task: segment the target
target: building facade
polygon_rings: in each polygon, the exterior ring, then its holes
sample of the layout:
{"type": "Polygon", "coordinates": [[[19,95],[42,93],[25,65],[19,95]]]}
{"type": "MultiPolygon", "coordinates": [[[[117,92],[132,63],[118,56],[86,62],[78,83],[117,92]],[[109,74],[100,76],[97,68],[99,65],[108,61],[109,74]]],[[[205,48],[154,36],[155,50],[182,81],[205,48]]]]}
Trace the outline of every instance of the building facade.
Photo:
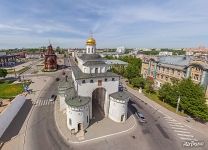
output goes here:
{"type": "Polygon", "coordinates": [[[141,73],[142,74],[144,78],[150,77],[150,78],[154,79],[155,86],[156,88],[160,88],[164,83],[171,83],[175,81],[173,80],[181,80],[185,78],[189,78],[190,77],[194,82],[203,86],[205,90],[205,96],[208,97],[208,87],[207,89],[208,83],[208,63],[202,60],[197,60],[193,57],[189,56],[165,56],[163,57],[158,57],[146,59],[143,59],[141,73]]]}
{"type": "Polygon", "coordinates": [[[75,133],[83,131],[89,126],[90,121],[95,120],[101,117],[107,117],[116,122],[124,122],[127,118],[127,104],[130,97],[124,92],[119,90],[120,76],[114,73],[107,71],[109,70],[109,66],[102,57],[98,54],[96,54],[96,42],[94,38],[90,37],[86,43],[86,50],[84,54],[74,54],[75,58],[70,58],[70,60],[72,71],[72,77],[71,81],[67,81],[66,84],[60,85],[59,88],[60,105],[61,109],[66,111],[67,117],[67,125],[71,133],[75,133]]]}

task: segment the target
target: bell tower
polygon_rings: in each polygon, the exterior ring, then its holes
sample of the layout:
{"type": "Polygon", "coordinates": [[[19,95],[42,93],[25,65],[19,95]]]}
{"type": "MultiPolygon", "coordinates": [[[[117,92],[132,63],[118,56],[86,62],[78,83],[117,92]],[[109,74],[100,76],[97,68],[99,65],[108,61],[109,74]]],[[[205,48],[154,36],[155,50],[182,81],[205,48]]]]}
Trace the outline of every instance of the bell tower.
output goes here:
{"type": "Polygon", "coordinates": [[[91,36],[87,39],[86,44],[86,54],[95,54],[96,52],[96,42],[91,33],[91,36]]]}

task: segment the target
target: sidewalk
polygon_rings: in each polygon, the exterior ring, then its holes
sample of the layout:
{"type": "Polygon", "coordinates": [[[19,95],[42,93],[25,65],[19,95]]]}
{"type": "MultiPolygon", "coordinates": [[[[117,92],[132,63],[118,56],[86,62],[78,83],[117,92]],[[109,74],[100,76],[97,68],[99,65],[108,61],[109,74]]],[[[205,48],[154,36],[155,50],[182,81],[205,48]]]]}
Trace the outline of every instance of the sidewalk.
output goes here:
{"type": "MultiPolygon", "coordinates": [[[[33,110],[34,106],[32,106],[26,118],[19,131],[18,130],[18,134],[13,137],[3,145],[2,150],[13,150],[14,148],[18,150],[22,150],[24,145],[25,139],[27,133],[28,123],[33,110]]],[[[34,103],[40,96],[43,91],[44,93],[44,90],[47,86],[48,83],[51,82],[51,79],[52,78],[44,76],[46,77],[33,77],[32,79],[33,83],[31,83],[29,87],[31,90],[32,88],[34,92],[31,94],[27,94],[26,97],[26,101],[30,100],[34,103]]],[[[0,148],[1,150],[1,146],[0,148]]]]}
{"type": "Polygon", "coordinates": [[[129,132],[133,131],[137,125],[137,123],[133,115],[131,113],[125,123],[117,123],[113,121],[108,118],[105,118],[97,123],[95,123],[89,126],[86,130],[85,136],[81,138],[74,136],[76,135],[71,135],[69,130],[67,126],[66,119],[66,114],[62,114],[64,113],[59,110],[59,100],[57,97],[57,101],[55,103],[55,112],[54,110],[55,121],[58,129],[63,138],[68,142],[73,144],[77,144],[84,143],[101,139],[117,135],[120,136],[118,135],[122,136],[125,132],[126,134],[129,132]]]}
{"type": "Polygon", "coordinates": [[[157,103],[150,99],[146,97],[143,93],[139,93],[138,90],[135,90],[128,86],[127,85],[125,82],[125,81],[122,80],[123,85],[127,88],[128,91],[137,97],[142,100],[155,109],[160,111],[160,112],[173,118],[177,120],[182,123],[186,126],[204,135],[204,137],[207,137],[208,139],[208,124],[203,124],[199,122],[197,122],[193,120],[192,120],[189,122],[186,121],[186,117],[180,116],[175,113],[174,113],[163,107],[157,103]]]}

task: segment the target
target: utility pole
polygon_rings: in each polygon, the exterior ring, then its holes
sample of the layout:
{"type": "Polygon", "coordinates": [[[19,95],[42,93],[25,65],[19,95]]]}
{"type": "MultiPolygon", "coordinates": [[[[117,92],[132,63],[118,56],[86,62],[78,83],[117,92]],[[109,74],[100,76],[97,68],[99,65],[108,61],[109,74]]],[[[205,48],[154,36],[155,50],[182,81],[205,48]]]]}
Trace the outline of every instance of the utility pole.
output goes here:
{"type": "Polygon", "coordinates": [[[176,114],[178,112],[180,101],[180,95],[179,95],[177,103],[176,114]]]}

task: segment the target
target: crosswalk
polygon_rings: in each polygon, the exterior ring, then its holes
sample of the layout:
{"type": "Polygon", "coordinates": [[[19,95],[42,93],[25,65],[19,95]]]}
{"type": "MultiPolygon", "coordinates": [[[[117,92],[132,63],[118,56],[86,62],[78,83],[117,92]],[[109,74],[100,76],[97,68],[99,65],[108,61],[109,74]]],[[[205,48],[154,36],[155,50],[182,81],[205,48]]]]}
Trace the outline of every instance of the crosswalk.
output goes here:
{"type": "Polygon", "coordinates": [[[167,122],[171,128],[176,134],[180,139],[180,140],[187,141],[198,141],[195,137],[188,129],[188,128],[181,123],[169,116],[165,116],[164,118],[167,122]]]}
{"type": "Polygon", "coordinates": [[[51,105],[55,103],[55,101],[52,101],[52,102],[47,99],[39,99],[35,102],[35,106],[42,106],[51,105]]]}

